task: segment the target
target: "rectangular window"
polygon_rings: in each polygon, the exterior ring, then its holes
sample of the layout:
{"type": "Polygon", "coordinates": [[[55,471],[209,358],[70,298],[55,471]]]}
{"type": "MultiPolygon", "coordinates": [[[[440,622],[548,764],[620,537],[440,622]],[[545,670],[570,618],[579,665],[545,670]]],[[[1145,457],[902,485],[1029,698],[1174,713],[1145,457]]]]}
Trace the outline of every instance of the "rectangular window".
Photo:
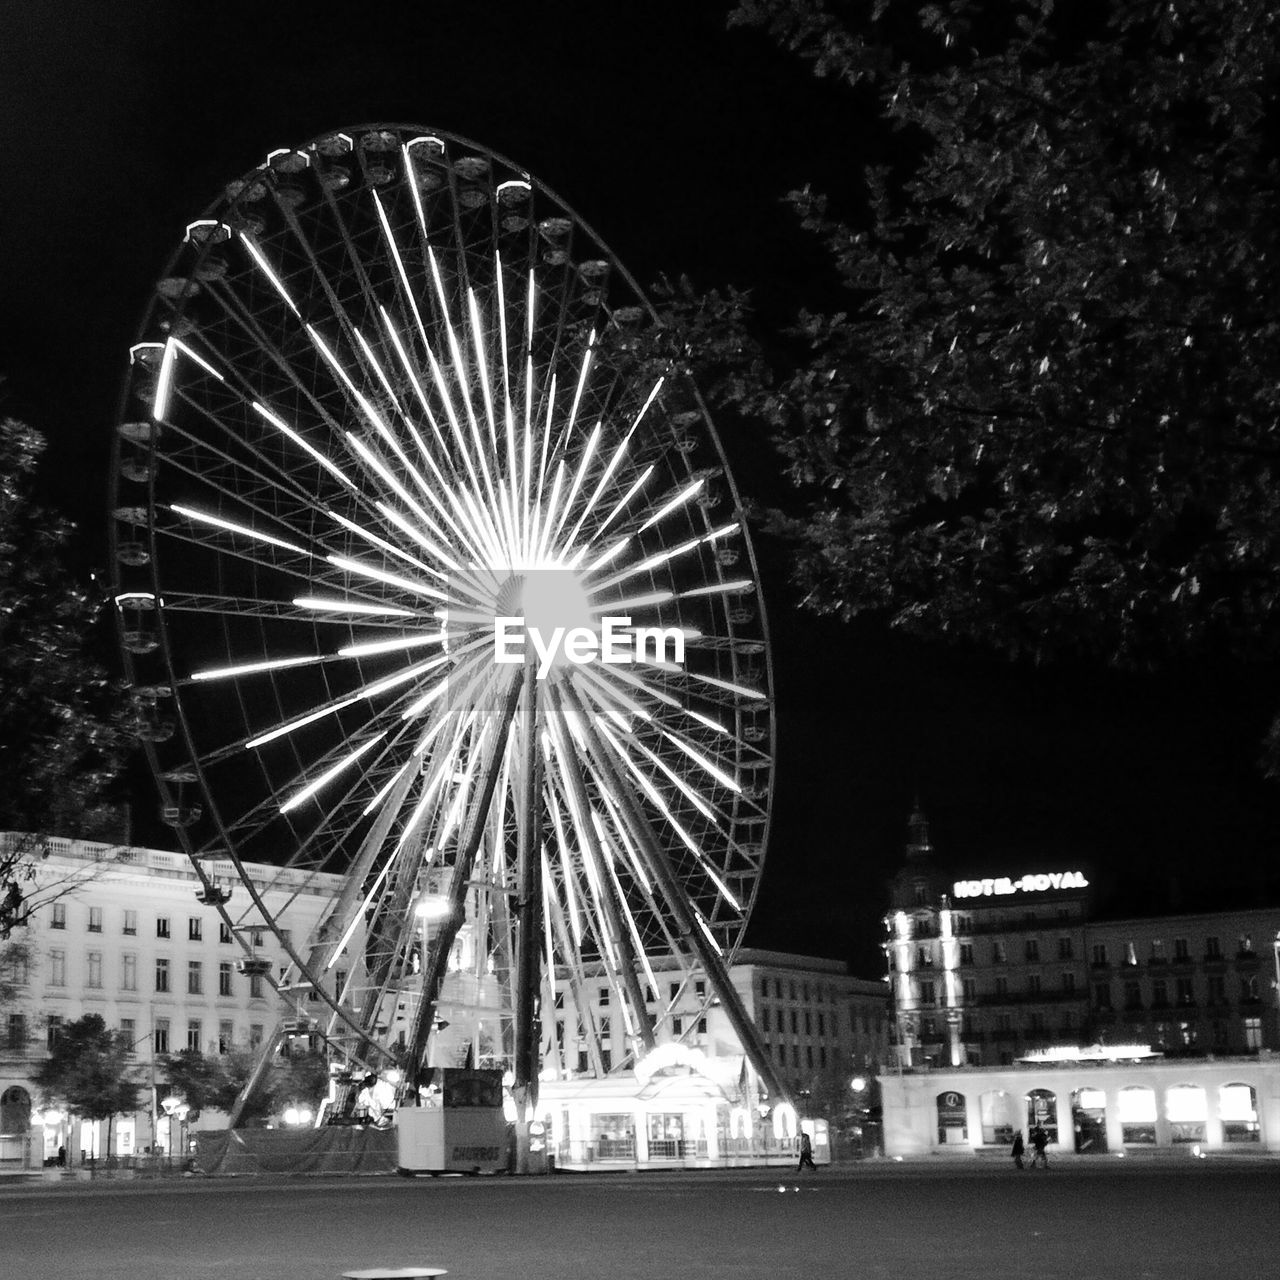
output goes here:
{"type": "Polygon", "coordinates": [[[63,1020],[60,1015],[49,1015],[47,1021],[47,1035],[46,1042],[48,1051],[53,1052],[57,1046],[61,1035],[63,1020]]]}
{"type": "Polygon", "coordinates": [[[153,1036],[153,1050],[156,1055],[168,1054],[170,1046],[169,1042],[170,1036],[170,1020],[166,1018],[156,1018],[154,1023],[153,1036]]]}
{"type": "Polygon", "coordinates": [[[51,908],[52,915],[51,922],[52,929],[66,929],[66,904],[61,902],[54,902],[51,908]]]}
{"type": "Polygon", "coordinates": [[[607,1007],[610,1003],[610,988],[606,986],[600,988],[598,993],[599,1003],[601,1007],[607,1007]]]}
{"type": "Polygon", "coordinates": [[[137,955],[133,953],[122,953],[121,987],[123,991],[132,992],[137,990],[137,955]]]}
{"type": "Polygon", "coordinates": [[[282,945],[288,948],[291,944],[291,930],[287,929],[281,929],[279,933],[282,945]]]}
{"type": "Polygon", "coordinates": [[[1076,988],[1076,976],[1074,972],[1067,971],[1061,974],[1061,988],[1063,992],[1070,993],[1074,992],[1076,988]]]}
{"type": "Polygon", "coordinates": [[[920,981],[920,999],[922,1004],[931,1005],[935,1002],[935,984],[931,981],[920,981]]]}
{"type": "Polygon", "coordinates": [[[1226,1003],[1225,986],[1225,977],[1221,974],[1213,974],[1208,977],[1209,1004],[1220,1005],[1226,1003]]]}
{"type": "Polygon", "coordinates": [[[1029,1015],[1028,1030],[1036,1033],[1043,1032],[1045,1028],[1044,1015],[1040,1012],[1033,1012],[1029,1015]]]}
{"type": "Polygon", "coordinates": [[[1091,949],[1092,964],[1097,965],[1105,965],[1108,963],[1107,956],[1107,948],[1105,943],[1094,943],[1091,949]]]}
{"type": "Polygon", "coordinates": [[[347,984],[348,971],[344,969],[335,970],[334,992],[336,998],[342,999],[345,993],[347,984]]]}
{"type": "Polygon", "coordinates": [[[805,1045],[806,1064],[811,1070],[814,1065],[814,1054],[812,1045],[805,1045]]]}
{"type": "Polygon", "coordinates": [[[1248,1017],[1243,1019],[1243,1024],[1246,1048],[1250,1050],[1260,1050],[1262,1046],[1262,1026],[1260,1017],[1248,1017]]]}
{"type": "Polygon", "coordinates": [[[137,915],[137,911],[133,909],[125,909],[124,914],[123,933],[128,936],[136,936],[138,931],[137,915]]]}
{"type": "Polygon", "coordinates": [[[1141,991],[1140,983],[1134,979],[1124,982],[1124,1005],[1127,1010],[1136,1010],[1142,1008],[1141,991]]]}
{"type": "Polygon", "coordinates": [[[50,986],[66,986],[66,953],[62,950],[52,950],[50,954],[50,986]]]}
{"type": "Polygon", "coordinates": [[[88,928],[88,932],[103,933],[103,908],[100,906],[89,906],[88,928]]]}
{"type": "Polygon", "coordinates": [[[249,1043],[251,1049],[256,1049],[260,1047],[262,1043],[264,1034],[264,1029],[262,1024],[251,1024],[250,1030],[249,1043]]]}
{"type": "Polygon", "coordinates": [[[1189,977],[1177,977],[1175,987],[1175,997],[1178,1005],[1182,1007],[1190,1006],[1194,1004],[1193,980],[1189,977]]]}
{"type": "Polygon", "coordinates": [[[1008,977],[1000,976],[995,979],[995,992],[997,996],[1003,997],[1008,995],[1008,977]]]}
{"type": "Polygon", "coordinates": [[[919,967],[932,967],[934,962],[932,952],[928,947],[921,946],[917,948],[917,963],[919,967]]]}
{"type": "Polygon", "coordinates": [[[762,1007],[760,1011],[760,1025],[763,1032],[768,1032],[770,1028],[770,1022],[769,1015],[771,1010],[767,1007],[762,1007]]]}
{"type": "Polygon", "coordinates": [[[706,994],[706,981],[699,979],[694,981],[694,988],[695,996],[700,1000],[704,999],[706,994]]]}
{"type": "Polygon", "coordinates": [[[609,1042],[611,1038],[611,1029],[610,1020],[607,1016],[599,1019],[599,1031],[601,1042],[609,1042]]]}
{"type": "Polygon", "coordinates": [[[170,989],[170,967],[168,958],[157,958],[155,962],[155,989],[157,993],[167,993],[170,989]]]}
{"type": "Polygon", "coordinates": [[[218,976],[218,996],[232,996],[232,962],[220,962],[218,976]]]}
{"type": "Polygon", "coordinates": [[[1067,936],[1058,938],[1058,959],[1064,960],[1073,958],[1073,941],[1071,937],[1067,936]]]}
{"type": "Polygon", "coordinates": [[[198,961],[189,961],[187,968],[187,994],[202,994],[202,963],[198,961]]]}
{"type": "Polygon", "coordinates": [[[1001,964],[1005,963],[1007,959],[1006,946],[1003,941],[994,941],[992,945],[992,962],[996,964],[1001,964]]]}
{"type": "Polygon", "coordinates": [[[1041,975],[1033,974],[1028,977],[1028,990],[1030,995],[1040,995],[1042,988],[1041,975]]]}
{"type": "Polygon", "coordinates": [[[1039,947],[1039,943],[1037,939],[1031,938],[1025,940],[1024,949],[1024,956],[1025,960],[1034,962],[1039,960],[1040,956],[1039,947]]]}
{"type": "Polygon", "coordinates": [[[262,948],[265,944],[264,932],[260,929],[255,929],[252,934],[251,945],[256,948],[262,948]]]}
{"type": "Polygon", "coordinates": [[[1163,962],[1165,959],[1165,954],[1164,943],[1162,939],[1152,939],[1151,944],[1150,959],[1154,962],[1163,962]]]}
{"type": "Polygon", "coordinates": [[[131,1018],[122,1018],[120,1021],[119,1030],[127,1045],[127,1052],[131,1054],[136,1050],[136,1021],[131,1018]]]}
{"type": "Polygon", "coordinates": [[[820,1011],[817,1015],[817,1023],[818,1035],[821,1037],[825,1037],[826,1033],[825,1022],[825,1017],[824,1013],[820,1011]]]}
{"type": "Polygon", "coordinates": [[[1096,983],[1094,987],[1094,1006],[1100,1010],[1110,1010],[1112,1006],[1111,1001],[1111,989],[1109,983],[1096,983]]]}
{"type": "Polygon", "coordinates": [[[6,1046],[9,1051],[22,1051],[26,1046],[27,1042],[26,1019],[23,1013],[9,1013],[8,1018],[6,1046]]]}
{"type": "Polygon", "coordinates": [[[1255,1002],[1258,998],[1258,975],[1243,975],[1240,979],[1240,998],[1242,1002],[1255,1002]]]}
{"type": "Polygon", "coordinates": [[[959,947],[960,964],[972,965],[974,960],[973,944],[968,942],[962,942],[959,947]]]}
{"type": "Polygon", "coordinates": [[[683,1019],[677,1016],[671,1019],[672,1034],[677,1037],[683,1034],[683,1019]]]}
{"type": "Polygon", "coordinates": [[[971,978],[962,978],[962,993],[966,1002],[972,1002],[976,1000],[977,996],[977,984],[975,979],[971,978]]]}
{"type": "Polygon", "coordinates": [[[706,1017],[700,1017],[697,1021],[695,1029],[697,1034],[704,1035],[707,1033],[707,1021],[706,1017]]]}
{"type": "Polygon", "coordinates": [[[102,951],[89,951],[87,955],[87,973],[86,986],[91,989],[102,989],[102,951]]]}
{"type": "Polygon", "coordinates": [[[157,938],[167,939],[170,938],[170,921],[168,917],[157,917],[156,924],[156,934],[157,938]]]}
{"type": "Polygon", "coordinates": [[[229,944],[233,942],[233,937],[231,927],[224,921],[219,921],[219,944],[229,944]]]}
{"type": "Polygon", "coordinates": [[[233,1039],[233,1022],[224,1020],[219,1022],[218,1053],[225,1055],[231,1051],[233,1039]]]}
{"type": "Polygon", "coordinates": [[[1152,1008],[1164,1008],[1168,1007],[1168,1001],[1167,982],[1163,979],[1155,979],[1152,984],[1152,1008]]]}
{"type": "Polygon", "coordinates": [[[199,1052],[201,1048],[201,1020],[188,1020],[187,1027],[186,1049],[199,1052]]]}
{"type": "Polygon", "coordinates": [[[826,1068],[828,1064],[827,1057],[827,1050],[825,1046],[819,1046],[819,1064],[822,1069],[826,1068]]]}
{"type": "Polygon", "coordinates": [[[250,997],[254,999],[261,999],[263,996],[263,979],[261,975],[253,974],[250,977],[250,997]]]}
{"type": "Polygon", "coordinates": [[[1175,960],[1185,960],[1189,959],[1189,946],[1188,939],[1184,938],[1175,938],[1174,943],[1174,956],[1175,960]]]}
{"type": "Polygon", "coordinates": [[[188,930],[188,937],[189,941],[202,941],[202,919],[199,917],[189,917],[188,930]]]}
{"type": "Polygon", "coordinates": [[[26,985],[29,980],[29,959],[25,951],[13,949],[7,957],[4,965],[9,983],[16,986],[26,985]]]}
{"type": "Polygon", "coordinates": [[[808,1010],[804,1010],[804,1031],[807,1036],[812,1034],[812,1025],[811,1012],[808,1010]]]}
{"type": "Polygon", "coordinates": [[[790,1026],[792,1034],[799,1034],[798,1012],[793,1009],[790,1012],[790,1026]]]}

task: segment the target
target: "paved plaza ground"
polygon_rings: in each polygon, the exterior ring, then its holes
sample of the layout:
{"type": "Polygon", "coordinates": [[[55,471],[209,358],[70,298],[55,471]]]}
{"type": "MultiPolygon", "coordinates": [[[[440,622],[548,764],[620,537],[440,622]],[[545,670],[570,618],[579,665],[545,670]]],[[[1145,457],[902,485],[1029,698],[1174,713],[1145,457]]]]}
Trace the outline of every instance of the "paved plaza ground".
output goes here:
{"type": "Polygon", "coordinates": [[[0,1186],[0,1272],[14,1280],[75,1276],[156,1280],[331,1280],[350,1268],[433,1264],[447,1268],[452,1280],[668,1280],[730,1277],[739,1280],[878,1278],[1136,1280],[1211,1276],[1213,1280],[1275,1280],[1280,1274],[1280,1161],[1189,1161],[1172,1165],[1065,1162],[1046,1173],[981,1164],[950,1168],[873,1163],[798,1176],[774,1171],[569,1175],[538,1179],[258,1178],[208,1181],[0,1186]]]}

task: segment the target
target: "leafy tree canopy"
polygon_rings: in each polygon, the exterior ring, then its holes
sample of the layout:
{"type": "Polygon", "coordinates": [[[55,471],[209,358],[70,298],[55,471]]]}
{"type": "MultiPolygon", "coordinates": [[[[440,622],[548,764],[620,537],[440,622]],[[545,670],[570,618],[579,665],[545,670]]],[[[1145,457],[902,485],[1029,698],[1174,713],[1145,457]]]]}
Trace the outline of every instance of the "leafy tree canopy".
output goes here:
{"type": "Polygon", "coordinates": [[[841,209],[813,188],[789,196],[803,227],[819,241],[844,302],[803,311],[785,343],[758,346],[738,304],[675,297],[669,317],[691,351],[708,319],[717,399],[769,423],[802,501],[773,523],[795,541],[797,578],[810,608],[847,617],[872,610],[912,633],[965,638],[1036,659],[1074,653],[1135,665],[1212,651],[1269,659],[1280,642],[1280,492],[1277,166],[1274,142],[1278,12],[1264,0],[1117,1],[1056,7],[1048,0],[824,4],[821,0],[744,0],[732,21],[759,27],[867,104],[868,131],[848,139],[850,166],[864,166],[865,203],[841,209]]]}
{"type": "Polygon", "coordinates": [[[34,859],[43,836],[123,839],[117,810],[111,806],[111,786],[121,770],[127,746],[122,695],[94,654],[94,633],[100,607],[89,591],[75,581],[66,563],[74,525],[38,504],[32,492],[44,441],[37,431],[11,418],[0,419],[0,832],[25,833],[25,838],[0,844],[0,941],[33,908],[34,859]]]}
{"type": "Polygon", "coordinates": [[[88,1014],[62,1028],[50,1056],[35,1072],[34,1081],[48,1100],[66,1107],[70,1112],[86,1120],[106,1120],[118,1114],[135,1110],[138,1106],[139,1085],[129,1078],[132,1067],[131,1046],[125,1033],[108,1028],[100,1014],[88,1014]]]}
{"type": "MultiPolygon", "coordinates": [[[[225,1055],[206,1057],[198,1051],[184,1050],[165,1059],[163,1064],[164,1076],[171,1091],[183,1098],[191,1109],[193,1120],[204,1108],[230,1112],[239,1094],[250,1079],[256,1060],[256,1053],[237,1049],[225,1055]]],[[[328,1060],[322,1053],[308,1052],[274,1058],[241,1114],[240,1124],[251,1125],[294,1105],[304,1105],[316,1110],[328,1087],[328,1060]]]]}

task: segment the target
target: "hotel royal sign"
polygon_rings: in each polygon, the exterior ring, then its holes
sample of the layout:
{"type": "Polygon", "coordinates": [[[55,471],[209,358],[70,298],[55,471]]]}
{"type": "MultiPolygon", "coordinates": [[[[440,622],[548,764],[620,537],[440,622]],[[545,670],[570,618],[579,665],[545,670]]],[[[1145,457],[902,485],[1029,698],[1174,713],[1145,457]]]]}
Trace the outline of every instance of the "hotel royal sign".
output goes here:
{"type": "Polygon", "coordinates": [[[955,899],[1012,895],[1019,893],[1036,893],[1058,890],[1087,888],[1089,882],[1081,871],[1027,874],[1017,879],[1007,877],[961,880],[953,883],[953,895],[955,899]]]}

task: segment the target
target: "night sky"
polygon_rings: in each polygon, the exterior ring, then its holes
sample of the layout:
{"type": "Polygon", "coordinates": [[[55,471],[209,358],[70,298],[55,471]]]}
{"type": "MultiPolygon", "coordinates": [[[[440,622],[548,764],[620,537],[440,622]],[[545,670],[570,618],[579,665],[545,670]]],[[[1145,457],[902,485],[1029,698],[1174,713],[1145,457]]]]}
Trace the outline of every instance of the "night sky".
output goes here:
{"type": "MultiPolygon", "coordinates": [[[[524,166],[568,201],[641,282],[684,273],[700,285],[752,288],[766,317],[780,318],[797,299],[821,297],[814,250],[794,229],[778,198],[803,182],[849,196],[867,123],[857,103],[751,32],[726,30],[720,5],[692,0],[594,3],[240,4],[33,0],[0,8],[0,276],[4,289],[0,411],[26,419],[50,437],[49,494],[82,523],[84,565],[105,562],[107,469],[123,370],[153,284],[183,232],[226,183],[282,145],[297,146],[323,131],[377,121],[422,123],[472,138],[524,166]]],[[[886,880],[898,866],[912,797],[918,792],[942,860],[967,874],[1087,867],[1116,912],[1275,901],[1280,788],[1259,776],[1259,742],[1280,700],[1277,672],[1196,666],[1150,677],[1080,667],[1033,670],[975,652],[901,639],[869,619],[845,627],[800,613],[787,583],[784,549],[760,546],[773,632],[779,733],[774,832],[749,942],[851,960],[863,975],[875,976],[886,880]]],[[[780,496],[775,467],[752,429],[723,423],[721,434],[743,491],[760,499],[780,496]]],[[[163,841],[165,829],[139,820],[137,837],[163,841]]]]}

